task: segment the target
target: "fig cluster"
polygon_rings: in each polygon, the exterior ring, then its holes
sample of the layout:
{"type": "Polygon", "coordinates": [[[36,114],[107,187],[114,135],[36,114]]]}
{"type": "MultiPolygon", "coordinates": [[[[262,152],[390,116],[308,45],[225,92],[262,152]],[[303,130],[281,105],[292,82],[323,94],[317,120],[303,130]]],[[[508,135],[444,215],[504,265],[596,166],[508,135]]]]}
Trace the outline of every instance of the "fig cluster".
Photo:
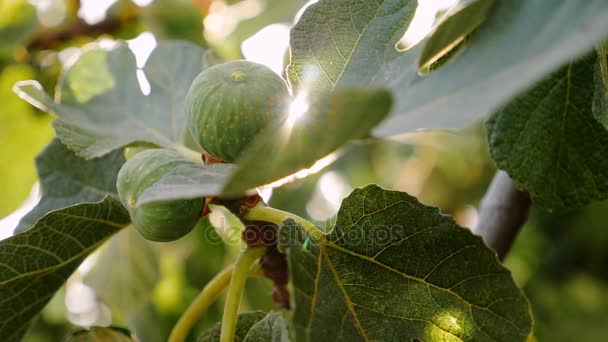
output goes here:
{"type": "MultiPolygon", "coordinates": [[[[271,125],[280,123],[284,117],[289,94],[285,81],[270,69],[262,65],[247,61],[233,61],[208,68],[199,74],[192,83],[185,100],[188,130],[197,145],[215,160],[226,162],[234,162],[262,130],[271,125]]],[[[117,177],[117,188],[120,200],[129,212],[133,225],[146,239],[166,242],[178,239],[189,233],[197,224],[201,216],[205,200],[202,198],[158,201],[140,204],[138,199],[145,191],[174,174],[184,167],[192,167],[193,163],[175,151],[167,149],[147,149],[133,155],[122,167],[117,177]]]]}

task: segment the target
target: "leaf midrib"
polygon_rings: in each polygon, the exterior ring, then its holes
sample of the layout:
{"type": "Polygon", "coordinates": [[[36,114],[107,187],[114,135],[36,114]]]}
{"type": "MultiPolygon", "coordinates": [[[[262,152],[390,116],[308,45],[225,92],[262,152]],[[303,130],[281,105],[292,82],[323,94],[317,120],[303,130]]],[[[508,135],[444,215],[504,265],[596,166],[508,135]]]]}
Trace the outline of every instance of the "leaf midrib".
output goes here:
{"type": "MultiPolygon", "coordinates": [[[[345,63],[339,75],[337,76],[336,81],[333,85],[332,90],[335,90],[336,86],[340,81],[344,73],[348,67],[351,61],[355,51],[358,49],[360,41],[367,31],[370,25],[376,20],[381,9],[385,2],[380,3],[382,4],[377,4],[378,6],[376,12],[371,20],[366,24],[360,34],[356,28],[353,21],[353,28],[359,34],[347,59],[345,59],[345,63]]],[[[352,15],[350,8],[350,1],[349,3],[349,12],[351,19],[351,23],[353,20],[352,15]]],[[[335,42],[336,47],[339,52],[339,48],[335,42]]],[[[331,34],[334,41],[333,34],[331,34]]]]}
{"type": "MultiPolygon", "coordinates": [[[[573,63],[569,63],[566,73],[566,90],[563,109],[561,117],[560,130],[560,136],[557,156],[556,165],[556,170],[560,171],[560,163],[562,158],[563,148],[565,141],[565,133],[566,119],[567,121],[569,111],[572,81],[572,73],[573,63]]],[[[553,182],[553,190],[556,195],[558,192],[558,181],[553,182]]]]}
{"type": "Polygon", "coordinates": [[[366,342],[370,340],[365,330],[362,325],[354,308],[354,305],[344,287],[336,270],[335,269],[331,260],[327,254],[326,250],[322,247],[321,252],[320,260],[322,257],[325,261],[330,271],[335,279],[336,283],[341,291],[347,307],[348,312],[353,316],[353,321],[357,329],[366,342]]]}
{"type": "MultiPolygon", "coordinates": [[[[333,34],[333,30],[328,23],[329,33],[332,39],[332,41],[340,55],[346,61],[339,74],[334,81],[330,78],[328,73],[325,70],[314,51],[311,49],[311,45],[307,35],[306,37],[307,49],[316,61],[320,69],[327,79],[331,86],[332,91],[335,89],[341,78],[352,60],[352,57],[354,53],[358,48],[362,37],[364,36],[372,22],[378,18],[378,14],[382,8],[384,1],[379,5],[376,1],[377,8],[376,12],[363,29],[359,32],[354,24],[351,11],[349,2],[349,14],[351,18],[351,23],[353,24],[353,28],[357,33],[357,37],[347,58],[344,58],[341,51],[334,38],[333,34]]],[[[299,73],[294,69],[294,73],[300,82],[300,86],[302,86],[302,80],[299,73]]],[[[323,17],[327,23],[325,14],[323,17]]]]}

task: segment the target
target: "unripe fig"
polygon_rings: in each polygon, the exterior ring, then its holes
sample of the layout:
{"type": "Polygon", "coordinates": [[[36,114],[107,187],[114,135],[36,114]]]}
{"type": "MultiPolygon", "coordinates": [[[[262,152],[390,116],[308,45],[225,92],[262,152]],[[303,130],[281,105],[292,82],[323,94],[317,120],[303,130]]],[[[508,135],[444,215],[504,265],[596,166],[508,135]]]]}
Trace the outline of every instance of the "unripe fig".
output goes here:
{"type": "Polygon", "coordinates": [[[137,201],[142,193],[172,171],[181,166],[192,163],[174,151],[165,149],[151,149],[137,153],[122,166],[117,177],[117,188],[120,200],[127,209],[130,215],[132,223],[142,236],[149,240],[166,242],[175,240],[189,233],[195,226],[200,218],[203,202],[201,198],[186,200],[171,200],[147,203],[136,207],[137,201]]]}
{"type": "Polygon", "coordinates": [[[193,81],[186,98],[186,108],[188,116],[188,125],[194,139],[209,154],[226,162],[232,162],[237,158],[260,131],[271,123],[279,122],[283,119],[289,94],[286,84],[282,78],[267,67],[253,62],[245,61],[234,61],[216,65],[201,72],[193,81]]]}

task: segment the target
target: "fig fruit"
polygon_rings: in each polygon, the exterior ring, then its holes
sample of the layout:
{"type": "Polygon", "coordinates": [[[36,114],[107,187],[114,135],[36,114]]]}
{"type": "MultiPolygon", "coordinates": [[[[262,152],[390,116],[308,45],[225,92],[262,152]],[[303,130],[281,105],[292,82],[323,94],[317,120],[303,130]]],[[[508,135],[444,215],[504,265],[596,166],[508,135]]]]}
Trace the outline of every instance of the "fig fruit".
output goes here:
{"type": "Polygon", "coordinates": [[[192,83],[186,98],[186,109],[188,117],[188,123],[192,136],[201,147],[212,156],[227,162],[232,162],[237,158],[260,131],[271,123],[281,122],[284,116],[289,93],[286,83],[282,78],[266,66],[248,61],[234,61],[212,66],[199,74],[192,83]]]}
{"type": "Polygon", "coordinates": [[[185,200],[170,200],[147,203],[136,207],[137,201],[142,193],[174,170],[182,166],[192,163],[174,151],[165,149],[149,149],[136,154],[123,165],[119,172],[117,179],[117,188],[120,200],[129,212],[133,225],[145,239],[156,241],[166,242],[178,239],[190,232],[196,225],[200,217],[204,201],[200,198],[185,200]]]}

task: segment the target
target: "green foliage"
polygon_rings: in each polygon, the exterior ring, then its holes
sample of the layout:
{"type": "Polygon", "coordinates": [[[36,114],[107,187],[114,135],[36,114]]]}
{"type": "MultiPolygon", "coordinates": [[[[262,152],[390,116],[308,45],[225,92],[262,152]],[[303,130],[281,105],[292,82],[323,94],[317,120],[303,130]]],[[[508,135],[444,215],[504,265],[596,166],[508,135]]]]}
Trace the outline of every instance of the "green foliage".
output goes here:
{"type": "Polygon", "coordinates": [[[594,89],[594,73],[595,55],[569,64],[539,83],[531,90],[515,99],[497,113],[487,122],[488,140],[492,156],[500,168],[505,170],[522,188],[530,193],[535,202],[548,209],[563,209],[583,206],[594,200],[601,200],[608,197],[608,131],[593,117],[592,108],[594,89]]]}
{"type": "Polygon", "coordinates": [[[36,30],[37,24],[36,9],[26,0],[0,0],[0,36],[2,39],[0,42],[0,59],[4,57],[10,57],[13,52],[13,49],[21,43],[27,38],[36,30]]]}
{"type": "MultiPolygon", "coordinates": [[[[405,136],[407,146],[369,139],[431,128],[459,129],[499,109],[487,124],[490,154],[540,206],[550,209],[576,208],[607,197],[607,58],[603,41],[608,33],[608,4],[605,0],[466,1],[419,45],[400,52],[398,44],[417,10],[418,0],[320,0],[306,9],[291,31],[291,46],[286,74],[294,97],[289,97],[283,79],[264,70],[264,77],[252,77],[226,90],[194,76],[247,62],[223,63],[240,55],[240,42],[268,23],[289,22],[303,1],[240,2],[242,20],[225,16],[240,7],[225,7],[218,2],[156,1],[145,9],[121,0],[104,23],[96,28],[75,20],[76,6],[71,4],[62,25],[31,39],[50,39],[48,46],[62,48],[90,42],[102,29],[116,39],[150,29],[159,37],[185,39],[214,47],[210,53],[191,43],[164,40],[155,47],[143,68],[124,42],[91,44],[66,59],[71,51],[40,51],[41,46],[24,42],[37,24],[29,2],[14,0],[0,2],[0,96],[5,114],[0,133],[3,168],[0,185],[8,197],[0,202],[0,217],[17,207],[35,180],[31,160],[35,151],[52,138],[47,115],[40,115],[7,92],[15,81],[32,77],[43,81],[19,81],[14,90],[33,105],[57,116],[53,124],[58,137],[35,159],[43,195],[39,203],[20,223],[16,235],[0,242],[0,341],[20,341],[31,322],[88,254],[130,223],[149,239],[171,241],[197,228],[189,237],[169,244],[153,244],[126,229],[102,249],[96,264],[84,280],[112,310],[113,323],[125,324],[142,341],[165,341],[177,319],[202,286],[240,251],[220,241],[237,241],[216,222],[221,209],[250,232],[267,223],[271,233],[280,228],[279,252],[272,245],[261,260],[262,269],[227,269],[211,300],[216,299],[230,276],[243,281],[249,272],[273,277],[250,282],[241,311],[267,309],[238,316],[237,341],[346,340],[530,341],[533,323],[528,302],[513,278],[529,293],[539,318],[538,338],[571,340],[578,327],[587,328],[585,337],[599,336],[593,328],[593,317],[603,314],[605,266],[604,209],[580,221],[543,212],[550,221],[529,223],[547,231],[524,231],[524,245],[507,264],[515,276],[498,262],[494,251],[455,221],[472,223],[466,208],[478,200],[494,170],[476,129],[459,135],[418,134],[405,136]],[[331,213],[353,187],[374,182],[413,193],[455,215],[456,220],[402,191],[388,191],[372,185],[351,192],[323,230],[286,212],[255,204],[256,197],[242,197],[246,191],[274,182],[273,204],[312,217],[315,206],[331,213]],[[224,24],[228,34],[224,41],[204,42],[203,25],[224,24]],[[287,186],[275,181],[303,177],[305,167],[316,171],[344,156],[330,171],[287,186]],[[270,305],[272,284],[276,287],[272,296],[286,306],[288,288],[292,307],[279,313],[270,305]],[[200,146],[228,163],[204,165],[200,146]],[[440,58],[440,67],[418,70],[440,58]],[[137,152],[126,163],[124,147],[137,152]],[[203,204],[213,215],[200,220],[203,204]],[[273,108],[266,109],[268,97],[293,102],[273,101],[273,108]],[[41,83],[48,89],[57,84],[54,95],[46,94],[41,83]],[[598,54],[575,61],[595,48],[598,54]],[[55,72],[61,63],[65,66],[58,80],[55,72]],[[213,106],[212,116],[199,108],[213,106]],[[467,37],[456,53],[451,48],[467,37]],[[14,58],[29,65],[10,64],[14,58]],[[269,126],[266,112],[275,116],[269,126]]],[[[221,323],[200,335],[221,316],[221,295],[202,318],[191,317],[193,329],[182,333],[206,342],[219,340],[221,323]]],[[[70,335],[67,340],[122,340],[116,329],[95,328],[70,335]]],[[[50,328],[55,321],[44,313],[31,336],[54,339],[66,327],[50,328]]],[[[228,313],[237,313],[238,304],[231,300],[228,313]]]]}
{"type": "Polygon", "coordinates": [[[487,248],[478,237],[456,225],[452,218],[442,214],[435,208],[423,205],[414,198],[404,193],[383,190],[374,185],[355,191],[343,201],[335,226],[327,236],[327,241],[312,245],[309,251],[303,244],[305,234],[293,221],[282,228],[282,242],[289,256],[290,277],[294,290],[295,302],[294,323],[297,340],[383,340],[508,341],[525,341],[531,332],[532,324],[528,303],[513,281],[510,272],[499,263],[494,252],[487,248]]]}
{"type": "Polygon", "coordinates": [[[49,124],[50,116],[35,112],[32,108],[18,98],[11,90],[15,82],[35,76],[34,71],[30,66],[13,64],[0,71],[0,102],[3,106],[0,110],[0,118],[2,122],[0,126],[0,163],[11,167],[0,167],[0,189],[4,190],[0,198],[0,217],[4,217],[17,208],[31,190],[36,178],[35,166],[32,160],[35,156],[51,139],[53,134],[49,124]]]}
{"type": "Polygon", "coordinates": [[[192,1],[186,0],[156,0],[145,9],[143,20],[147,29],[151,31],[157,36],[163,39],[175,39],[188,40],[197,43],[202,43],[203,19],[201,11],[192,7],[192,1]]]}
{"type": "Polygon", "coordinates": [[[173,171],[183,166],[187,166],[192,163],[173,150],[159,149],[150,149],[139,153],[125,163],[118,174],[116,185],[121,202],[128,210],[134,226],[144,238],[154,241],[168,242],[181,238],[194,228],[200,217],[204,201],[200,198],[185,200],[160,201],[137,206],[136,204],[141,194],[151,186],[173,171]]]}
{"type": "Polygon", "coordinates": [[[505,265],[513,271],[519,284],[524,290],[531,303],[534,316],[535,336],[538,341],[548,341],[565,342],[575,340],[592,342],[602,340],[605,335],[608,322],[608,284],[604,264],[608,257],[608,235],[606,231],[605,218],[608,202],[604,201],[579,209],[559,214],[553,214],[541,209],[532,211],[530,218],[505,261],[505,265]]]}
{"type": "Polygon", "coordinates": [[[283,120],[289,96],[289,92],[285,83],[279,76],[266,66],[247,61],[234,61],[214,66],[203,71],[194,79],[186,97],[186,110],[188,114],[189,129],[192,135],[203,149],[214,157],[227,162],[234,162],[248,146],[256,135],[267,126],[277,124],[283,120]]]}

